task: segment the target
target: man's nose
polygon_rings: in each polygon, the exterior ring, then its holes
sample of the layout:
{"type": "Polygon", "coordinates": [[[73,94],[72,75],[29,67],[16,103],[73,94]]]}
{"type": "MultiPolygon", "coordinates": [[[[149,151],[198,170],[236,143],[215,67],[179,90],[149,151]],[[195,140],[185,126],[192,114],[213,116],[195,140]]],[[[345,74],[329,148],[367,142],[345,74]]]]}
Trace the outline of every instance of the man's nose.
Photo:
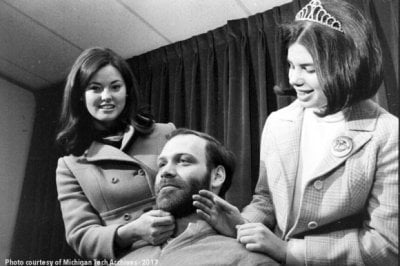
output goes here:
{"type": "Polygon", "coordinates": [[[161,178],[170,178],[175,177],[176,173],[176,168],[174,164],[172,163],[168,163],[162,167],[161,172],[161,178]]]}

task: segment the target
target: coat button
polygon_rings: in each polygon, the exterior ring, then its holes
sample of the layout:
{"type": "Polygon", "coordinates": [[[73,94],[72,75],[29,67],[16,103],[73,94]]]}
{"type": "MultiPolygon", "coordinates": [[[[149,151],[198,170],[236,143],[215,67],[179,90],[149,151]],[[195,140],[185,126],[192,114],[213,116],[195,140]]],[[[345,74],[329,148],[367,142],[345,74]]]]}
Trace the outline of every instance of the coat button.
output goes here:
{"type": "Polygon", "coordinates": [[[125,221],[129,221],[131,219],[131,215],[129,213],[125,213],[123,216],[123,218],[125,221]]]}
{"type": "Polygon", "coordinates": [[[313,187],[317,190],[321,190],[323,187],[323,182],[320,180],[316,180],[313,185],[315,186],[313,187]]]}
{"type": "Polygon", "coordinates": [[[145,174],[144,170],[143,169],[139,169],[138,172],[138,174],[144,176],[145,174]]]}
{"type": "Polygon", "coordinates": [[[119,182],[119,179],[115,177],[113,177],[111,181],[114,185],[115,184],[119,182]]]}
{"type": "Polygon", "coordinates": [[[314,229],[318,227],[318,223],[314,221],[312,221],[308,223],[308,228],[310,229],[314,229]]]}

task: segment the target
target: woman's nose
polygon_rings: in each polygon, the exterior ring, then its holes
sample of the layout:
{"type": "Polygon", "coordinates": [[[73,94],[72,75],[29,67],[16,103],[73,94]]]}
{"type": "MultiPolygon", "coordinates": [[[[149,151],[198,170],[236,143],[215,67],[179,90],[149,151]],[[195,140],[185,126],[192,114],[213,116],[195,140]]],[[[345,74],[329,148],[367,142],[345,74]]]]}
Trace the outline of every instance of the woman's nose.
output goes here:
{"type": "Polygon", "coordinates": [[[289,70],[289,83],[293,86],[302,86],[304,84],[304,80],[303,78],[300,70],[292,69],[294,70],[289,70]]]}
{"type": "Polygon", "coordinates": [[[110,100],[112,97],[110,90],[108,88],[104,88],[101,94],[101,99],[104,100],[110,100]]]}

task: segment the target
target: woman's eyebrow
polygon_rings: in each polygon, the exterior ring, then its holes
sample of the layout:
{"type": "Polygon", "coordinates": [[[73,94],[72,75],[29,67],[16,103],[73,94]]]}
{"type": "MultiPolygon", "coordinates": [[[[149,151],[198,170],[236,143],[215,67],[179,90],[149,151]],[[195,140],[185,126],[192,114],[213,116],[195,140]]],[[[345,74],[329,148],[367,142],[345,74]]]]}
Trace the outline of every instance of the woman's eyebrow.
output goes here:
{"type": "MultiPolygon", "coordinates": [[[[298,64],[301,66],[314,66],[314,63],[312,62],[306,62],[308,63],[304,63],[298,64]]],[[[292,64],[294,63],[290,60],[288,59],[287,59],[287,63],[292,64]]]]}

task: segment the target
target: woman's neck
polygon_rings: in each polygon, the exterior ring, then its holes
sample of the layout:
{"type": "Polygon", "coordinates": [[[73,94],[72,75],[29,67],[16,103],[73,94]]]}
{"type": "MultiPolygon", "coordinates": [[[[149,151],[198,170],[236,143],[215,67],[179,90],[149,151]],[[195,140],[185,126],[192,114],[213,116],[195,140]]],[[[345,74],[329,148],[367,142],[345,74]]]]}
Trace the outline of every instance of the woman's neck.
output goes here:
{"type": "Polygon", "coordinates": [[[112,121],[108,123],[102,122],[95,120],[93,122],[93,127],[95,130],[102,131],[109,131],[116,126],[116,122],[114,121],[112,121]]]}

